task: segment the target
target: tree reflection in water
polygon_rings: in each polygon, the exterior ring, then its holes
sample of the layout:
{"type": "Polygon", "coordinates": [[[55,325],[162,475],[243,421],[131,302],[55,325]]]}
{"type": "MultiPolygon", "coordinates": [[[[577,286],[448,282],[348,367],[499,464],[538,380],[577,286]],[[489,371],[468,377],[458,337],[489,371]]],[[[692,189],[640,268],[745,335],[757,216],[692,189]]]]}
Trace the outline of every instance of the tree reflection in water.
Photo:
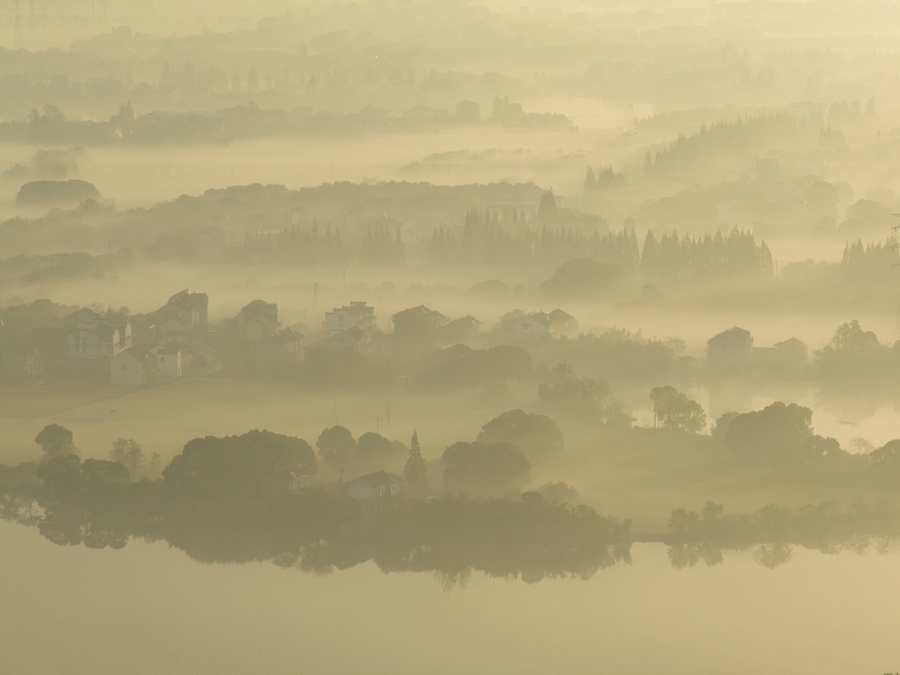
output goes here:
{"type": "Polygon", "coordinates": [[[71,471],[65,480],[49,477],[35,482],[36,471],[23,466],[15,477],[6,472],[3,483],[2,518],[38,528],[42,536],[58,545],[123,548],[132,537],[151,541],[162,540],[204,563],[264,561],[316,574],[325,574],[373,560],[384,572],[414,571],[433,572],[445,588],[463,588],[474,570],[491,576],[534,583],[548,577],[589,578],[601,569],[630,561],[630,523],[599,515],[589,507],[551,504],[534,492],[517,499],[475,499],[463,496],[444,496],[433,499],[387,498],[375,507],[364,508],[337,492],[310,490],[300,494],[240,501],[194,499],[172,494],[162,482],[130,483],[114,480],[87,489],[71,471]]]}
{"type": "Polygon", "coordinates": [[[666,538],[669,560],[675,569],[691,568],[702,561],[708,566],[720,564],[726,551],[750,551],[754,562],[771,570],[790,561],[794,545],[828,554],[849,550],[862,554],[872,548],[879,554],[894,552],[900,547],[900,515],[894,508],[886,506],[872,506],[860,500],[846,510],[831,502],[806,507],[795,513],[775,505],[769,505],[751,514],[725,514],[722,505],[709,502],[700,514],[680,509],[673,511],[668,526],[669,532],[666,538]]]}

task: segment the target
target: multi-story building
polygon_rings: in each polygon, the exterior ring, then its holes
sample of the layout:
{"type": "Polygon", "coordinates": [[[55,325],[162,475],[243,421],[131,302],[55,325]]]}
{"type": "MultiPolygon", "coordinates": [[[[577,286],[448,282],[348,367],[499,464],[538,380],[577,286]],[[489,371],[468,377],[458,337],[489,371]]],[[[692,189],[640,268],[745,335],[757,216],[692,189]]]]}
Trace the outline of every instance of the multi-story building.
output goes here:
{"type": "Polygon", "coordinates": [[[336,308],[325,314],[325,320],[323,324],[323,338],[328,339],[350,328],[357,328],[365,333],[374,331],[376,327],[376,320],[374,307],[368,306],[366,302],[353,302],[341,308],[336,308]]]}
{"type": "Polygon", "coordinates": [[[122,320],[112,320],[90,308],[83,308],[63,319],[66,332],[68,356],[73,359],[86,360],[110,359],[132,346],[132,332],[130,322],[122,320]]]}

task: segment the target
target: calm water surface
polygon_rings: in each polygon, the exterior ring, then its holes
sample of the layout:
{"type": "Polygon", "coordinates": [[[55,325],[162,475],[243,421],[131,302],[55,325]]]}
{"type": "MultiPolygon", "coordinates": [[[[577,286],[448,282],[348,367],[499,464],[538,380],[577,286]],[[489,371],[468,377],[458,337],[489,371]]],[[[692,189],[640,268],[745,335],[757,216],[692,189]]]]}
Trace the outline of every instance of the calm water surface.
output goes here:
{"type": "Polygon", "coordinates": [[[662,544],[635,544],[632,564],[600,571],[590,580],[547,580],[534,584],[473,574],[465,588],[446,591],[432,574],[383,574],[372,562],[320,577],[266,563],[205,565],[164,543],[132,542],[123,550],[55,546],[33,529],[0,521],[0,674],[314,673],[692,673],[873,673],[900,671],[900,555],[828,555],[796,548],[791,562],[773,570],[758,566],[748,554],[726,555],[724,565],[672,570],[662,544]]]}

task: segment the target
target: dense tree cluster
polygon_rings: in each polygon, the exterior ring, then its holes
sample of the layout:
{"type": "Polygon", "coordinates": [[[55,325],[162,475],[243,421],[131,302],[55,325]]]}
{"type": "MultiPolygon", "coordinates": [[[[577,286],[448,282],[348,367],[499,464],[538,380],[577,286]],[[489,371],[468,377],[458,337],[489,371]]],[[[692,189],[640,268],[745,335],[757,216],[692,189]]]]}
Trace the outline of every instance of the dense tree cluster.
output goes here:
{"type": "Polygon", "coordinates": [[[676,361],[676,345],[656,339],[644,338],[639,332],[613,328],[599,334],[581,334],[573,338],[565,337],[532,345],[529,349],[537,363],[567,363],[572,365],[577,372],[585,373],[613,381],[651,381],[670,372],[676,361]]]}
{"type": "Polygon", "coordinates": [[[697,132],[688,135],[680,134],[677,140],[653,158],[648,153],[644,165],[644,172],[661,173],[675,171],[702,158],[723,153],[731,154],[741,151],[755,152],[766,144],[776,141],[797,140],[803,135],[809,138],[816,137],[823,123],[820,117],[798,119],[786,112],[772,114],[766,113],[737,118],[733,121],[722,120],[709,125],[703,123],[697,132]]]}
{"type": "Polygon", "coordinates": [[[365,432],[358,439],[354,439],[349,429],[340,425],[336,425],[322,431],[316,442],[323,463],[339,471],[348,470],[358,474],[364,474],[388,468],[399,461],[408,450],[401,441],[393,441],[375,432],[365,432]]]}
{"type": "Polygon", "coordinates": [[[311,227],[300,229],[297,225],[274,232],[246,232],[240,254],[242,262],[255,265],[275,262],[290,265],[307,266],[329,264],[340,264],[344,262],[346,255],[339,228],[332,230],[329,225],[321,232],[316,222],[311,227]]]}
{"type": "Polygon", "coordinates": [[[685,431],[691,433],[699,433],[705,429],[707,418],[702,406],[671,386],[653,387],[650,393],[650,398],[653,404],[654,421],[657,426],[668,429],[685,431]]]}
{"type": "Polygon", "coordinates": [[[405,260],[405,248],[399,229],[392,235],[389,229],[384,223],[377,222],[363,234],[359,256],[360,262],[366,265],[378,267],[394,267],[401,266],[405,260]]]}
{"type": "Polygon", "coordinates": [[[668,282],[677,281],[698,281],[748,276],[768,276],[772,274],[774,266],[770,250],[764,241],[757,245],[752,233],[736,228],[724,235],[719,231],[714,235],[707,234],[702,237],[685,236],[680,238],[677,232],[662,236],[658,241],[652,230],[648,232],[644,242],[640,260],[640,271],[646,279],[660,279],[668,282]]]}
{"type": "Polygon", "coordinates": [[[598,167],[596,174],[591,166],[587,167],[583,190],[585,195],[598,192],[602,192],[613,188],[627,185],[629,180],[622,174],[616,174],[610,165],[598,167]]]}
{"type": "Polygon", "coordinates": [[[846,244],[844,250],[840,266],[841,275],[848,280],[857,281],[889,282],[895,278],[895,269],[900,263],[900,249],[896,237],[890,237],[883,243],[870,243],[864,246],[861,240],[846,244]]]}
{"type": "Polygon", "coordinates": [[[508,493],[515,493],[530,482],[531,464],[520,449],[509,443],[504,442],[492,443],[480,440],[473,442],[457,442],[447,448],[440,459],[443,466],[444,489],[451,492],[463,492],[477,496],[502,496],[508,493]]]}
{"type": "Polygon", "coordinates": [[[630,412],[622,402],[612,396],[610,389],[604,380],[577,376],[570,364],[560,363],[544,373],[538,389],[538,395],[541,400],[552,407],[582,416],[590,417],[604,424],[617,427],[626,427],[631,425],[632,420],[630,412]]]}
{"type": "Polygon", "coordinates": [[[177,455],[162,472],[166,485],[178,496],[194,498],[198,497],[211,500],[242,501],[258,498],[262,491],[261,481],[274,472],[287,467],[296,468],[305,473],[315,473],[317,464],[315,454],[310,445],[302,439],[264,431],[255,430],[239,436],[195,438],[186,444],[181,454],[177,455]]]}
{"type": "Polygon", "coordinates": [[[434,230],[429,249],[429,262],[435,266],[507,265],[513,266],[534,265],[557,265],[573,258],[588,257],[614,265],[628,273],[637,269],[639,254],[637,241],[633,229],[601,234],[597,226],[603,223],[592,223],[593,227],[589,230],[567,226],[564,217],[554,219],[555,225],[544,224],[538,229],[526,215],[515,210],[503,215],[495,211],[469,210],[466,215],[463,229],[458,235],[449,227],[439,227],[434,230]]]}
{"type": "Polygon", "coordinates": [[[508,443],[520,449],[529,461],[536,463],[544,461],[550,456],[563,450],[563,436],[556,422],[545,415],[530,413],[517,409],[504,413],[485,424],[476,440],[491,443],[508,443]]]}
{"type": "Polygon", "coordinates": [[[863,330],[858,321],[854,320],[840,326],[835,332],[831,342],[815,353],[815,363],[819,376],[827,382],[844,381],[877,381],[895,377],[900,371],[900,340],[892,346],[881,344],[874,332],[863,330]]]}
{"type": "Polygon", "coordinates": [[[512,379],[524,378],[532,373],[532,358],[523,348],[516,346],[500,345],[481,350],[458,344],[433,353],[423,359],[418,366],[415,378],[417,384],[429,388],[446,388],[465,387],[489,384],[502,384],[512,379]]]}

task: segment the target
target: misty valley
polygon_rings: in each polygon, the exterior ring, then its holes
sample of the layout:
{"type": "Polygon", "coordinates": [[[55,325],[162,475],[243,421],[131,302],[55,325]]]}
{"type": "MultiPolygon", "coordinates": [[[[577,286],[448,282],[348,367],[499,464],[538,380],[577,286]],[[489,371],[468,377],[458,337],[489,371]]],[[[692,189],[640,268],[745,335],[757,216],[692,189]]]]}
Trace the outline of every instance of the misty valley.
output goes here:
{"type": "Polygon", "coordinates": [[[565,0],[511,5],[494,0],[303,1],[41,0],[0,5],[0,578],[0,673],[436,673],[893,673],[900,670],[895,618],[900,589],[900,8],[886,1],[565,0]]]}

